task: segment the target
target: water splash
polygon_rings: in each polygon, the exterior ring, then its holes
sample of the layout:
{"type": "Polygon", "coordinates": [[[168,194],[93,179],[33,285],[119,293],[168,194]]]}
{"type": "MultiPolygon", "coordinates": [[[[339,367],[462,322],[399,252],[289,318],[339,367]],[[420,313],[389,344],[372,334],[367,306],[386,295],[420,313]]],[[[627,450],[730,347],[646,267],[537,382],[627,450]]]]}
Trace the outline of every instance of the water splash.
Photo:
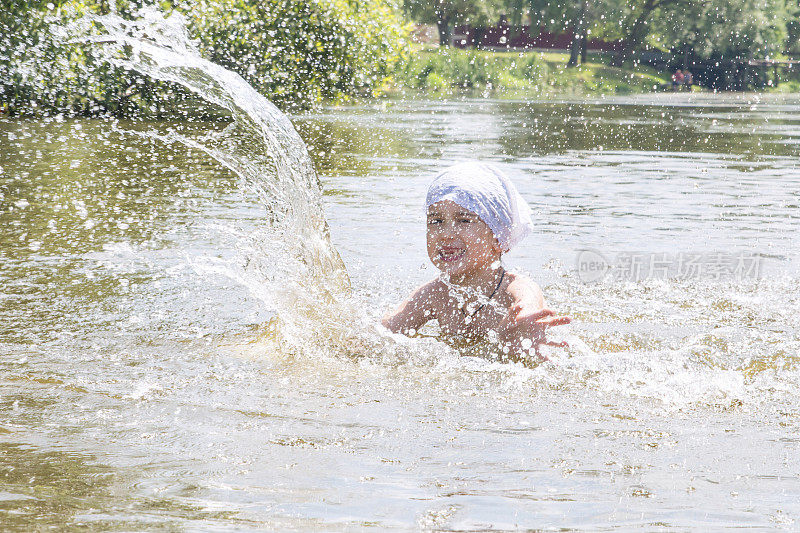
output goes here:
{"type": "MultiPolygon", "coordinates": [[[[386,367],[407,364],[410,375],[418,375],[420,370],[440,375],[433,382],[449,382],[450,389],[468,389],[484,379],[470,380],[473,375],[491,375],[492,389],[597,389],[607,394],[654,400],[677,408],[688,404],[733,405],[761,390],[752,383],[764,370],[745,361],[735,365],[716,365],[715,338],[683,338],[673,344],[639,334],[626,336],[625,331],[581,332],[590,345],[572,338],[573,352],[551,356],[556,364],[533,369],[470,358],[458,358],[438,344],[411,340],[390,340],[375,327],[376,319],[356,309],[347,293],[348,279],[337,252],[330,244],[326,220],[323,215],[319,183],[304,144],[287,117],[237,75],[200,58],[187,34],[183,20],[177,13],[167,18],[155,10],[143,10],[139,21],[126,21],[116,16],[88,17],[69,28],[70,35],[100,46],[109,62],[165,82],[177,83],[230,113],[232,121],[224,131],[194,140],[175,133],[158,137],[166,142],[180,142],[207,153],[240,177],[244,185],[256,193],[267,210],[269,223],[263,232],[235,235],[248,265],[245,269],[211,261],[194,266],[203,273],[227,275],[272,307],[280,322],[267,330],[268,343],[259,345],[257,350],[271,351],[277,338],[280,353],[312,352],[327,357],[338,353],[377,354],[386,367]],[[88,36],[94,27],[102,27],[102,35],[88,36]]],[[[643,329],[642,317],[655,320],[661,315],[660,306],[639,294],[622,291],[617,295],[620,308],[627,301],[637,308],[617,322],[643,329]],[[650,311],[642,308],[646,301],[655,305],[650,311]]],[[[590,289],[573,286],[565,291],[564,303],[582,301],[587,308],[607,309],[608,290],[593,294],[590,289]]],[[[724,353],[743,360],[754,354],[724,353]]],[[[674,311],[666,316],[695,319],[674,311]]],[[[680,302],[692,310],[697,303],[680,302]]],[[[636,289],[646,292],[649,287],[639,284],[636,289]]],[[[697,289],[685,292],[696,297],[697,289]]]]}
{"type": "Polygon", "coordinates": [[[229,269],[229,274],[248,287],[273,310],[282,323],[283,336],[302,335],[308,320],[337,314],[329,307],[339,305],[349,287],[349,279],[338,253],[330,242],[328,226],[323,213],[320,184],[306,147],[288,117],[238,75],[202,58],[188,35],[185,19],[177,11],[166,17],[155,8],[142,8],[138,20],[124,20],[119,15],[85,16],[60,31],[63,39],[95,46],[102,58],[114,65],[159,81],[176,84],[198,95],[208,105],[217,106],[229,112],[231,123],[222,131],[208,134],[198,139],[172,132],[167,135],[143,132],[167,142],[179,142],[208,154],[237,175],[244,186],[256,194],[267,211],[265,230],[243,237],[241,241],[246,268],[237,273],[229,269]]]}

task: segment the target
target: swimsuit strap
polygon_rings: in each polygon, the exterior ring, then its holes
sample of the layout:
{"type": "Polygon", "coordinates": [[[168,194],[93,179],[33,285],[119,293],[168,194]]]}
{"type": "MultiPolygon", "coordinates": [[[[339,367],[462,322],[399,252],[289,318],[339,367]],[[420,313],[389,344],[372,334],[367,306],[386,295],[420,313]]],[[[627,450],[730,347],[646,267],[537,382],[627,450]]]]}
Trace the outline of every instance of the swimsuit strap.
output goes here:
{"type": "MultiPolygon", "coordinates": [[[[505,269],[503,269],[501,277],[497,285],[488,298],[486,302],[479,306],[475,311],[468,315],[470,318],[475,316],[483,307],[485,307],[497,292],[502,284],[505,274],[505,269]]],[[[462,310],[465,314],[467,313],[462,310]]]]}

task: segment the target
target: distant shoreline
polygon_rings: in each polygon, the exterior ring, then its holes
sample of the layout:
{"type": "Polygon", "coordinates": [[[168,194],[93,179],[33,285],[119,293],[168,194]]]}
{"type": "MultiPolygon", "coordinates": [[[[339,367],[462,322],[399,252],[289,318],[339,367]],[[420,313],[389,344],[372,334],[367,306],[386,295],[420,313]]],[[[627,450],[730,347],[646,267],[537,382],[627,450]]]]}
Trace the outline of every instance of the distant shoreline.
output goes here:
{"type": "MultiPolygon", "coordinates": [[[[640,94],[658,92],[673,92],[671,72],[661,71],[647,65],[620,68],[608,66],[609,53],[589,52],[586,63],[570,68],[566,66],[569,55],[567,51],[465,49],[452,47],[444,48],[425,46],[414,51],[404,72],[396,74],[394,85],[387,89],[388,93],[416,92],[435,97],[470,94],[498,96],[528,95],[545,97],[554,95],[583,96],[640,94]]],[[[772,92],[793,93],[800,92],[800,82],[788,81],[777,86],[748,92],[767,93],[772,92]]],[[[694,84],[677,92],[715,92],[694,84]]]]}

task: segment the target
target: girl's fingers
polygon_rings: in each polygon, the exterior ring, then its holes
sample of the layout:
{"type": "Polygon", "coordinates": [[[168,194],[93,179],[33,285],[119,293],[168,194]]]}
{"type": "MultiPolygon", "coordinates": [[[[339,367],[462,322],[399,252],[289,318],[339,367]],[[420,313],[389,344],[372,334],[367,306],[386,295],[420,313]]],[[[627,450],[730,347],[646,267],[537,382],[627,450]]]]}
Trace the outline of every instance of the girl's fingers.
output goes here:
{"type": "Polygon", "coordinates": [[[537,324],[541,325],[545,327],[549,327],[568,324],[571,322],[571,318],[564,316],[560,316],[541,320],[537,320],[537,324]]]}
{"type": "Polygon", "coordinates": [[[563,347],[561,348],[569,347],[569,344],[565,341],[558,342],[554,341],[548,341],[543,343],[541,343],[549,346],[558,347],[563,347]]]}
{"type": "Polygon", "coordinates": [[[565,325],[571,323],[571,318],[566,316],[554,316],[555,312],[549,309],[543,309],[520,318],[519,313],[524,310],[524,306],[517,304],[510,309],[509,314],[502,320],[507,324],[510,329],[527,328],[533,327],[542,329],[555,326],[565,325]]]}
{"type": "Polygon", "coordinates": [[[518,320],[517,318],[521,308],[518,304],[510,308],[508,314],[501,319],[501,324],[508,325],[505,327],[514,327],[518,320]]]}
{"type": "Polygon", "coordinates": [[[517,317],[521,311],[523,307],[519,304],[516,304],[511,307],[505,319],[509,321],[514,321],[517,317]]]}
{"type": "MultiPolygon", "coordinates": [[[[514,305],[510,308],[508,313],[503,320],[508,323],[516,327],[521,321],[520,314],[525,310],[525,306],[519,303],[514,305]]],[[[539,318],[539,313],[537,312],[532,315],[524,317],[524,319],[531,319],[535,320],[539,318]]]]}
{"type": "MultiPolygon", "coordinates": [[[[524,320],[529,320],[538,321],[543,318],[555,315],[555,312],[549,309],[542,309],[535,312],[528,314],[524,315],[524,320]]],[[[522,309],[522,306],[518,305],[512,308],[512,310],[518,307],[521,309],[515,313],[517,316],[522,309]]]]}

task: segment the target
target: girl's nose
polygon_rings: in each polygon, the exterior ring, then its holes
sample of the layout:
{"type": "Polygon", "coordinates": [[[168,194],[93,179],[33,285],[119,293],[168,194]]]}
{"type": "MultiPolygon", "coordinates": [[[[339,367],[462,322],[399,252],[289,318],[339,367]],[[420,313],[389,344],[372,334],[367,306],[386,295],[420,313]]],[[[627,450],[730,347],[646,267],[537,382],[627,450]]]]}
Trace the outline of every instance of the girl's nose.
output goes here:
{"type": "Polygon", "coordinates": [[[459,238],[459,236],[456,225],[451,224],[442,228],[442,231],[440,235],[440,239],[448,242],[453,241],[459,238]]]}
{"type": "Polygon", "coordinates": [[[447,235],[451,235],[455,233],[456,228],[454,222],[450,221],[446,221],[441,224],[440,229],[442,233],[443,234],[447,235]]]}

